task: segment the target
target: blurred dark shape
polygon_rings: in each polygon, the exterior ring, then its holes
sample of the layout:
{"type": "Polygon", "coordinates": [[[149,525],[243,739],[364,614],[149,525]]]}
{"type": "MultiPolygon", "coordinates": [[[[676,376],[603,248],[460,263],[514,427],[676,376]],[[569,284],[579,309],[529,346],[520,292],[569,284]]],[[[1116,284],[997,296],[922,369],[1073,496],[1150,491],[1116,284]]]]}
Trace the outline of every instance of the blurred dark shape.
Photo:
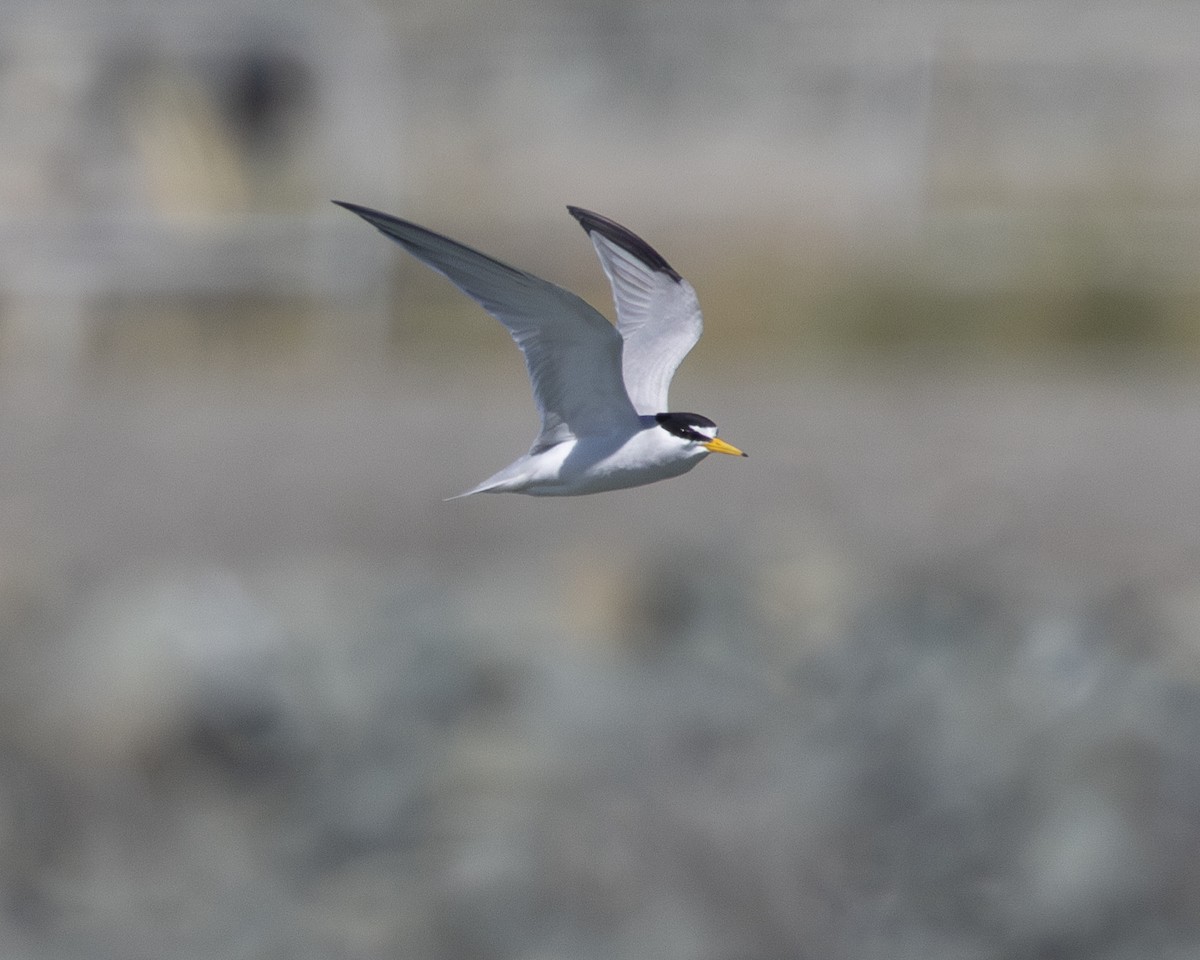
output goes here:
{"type": "Polygon", "coordinates": [[[241,702],[219,695],[198,705],[194,716],[187,730],[183,746],[217,776],[227,776],[236,783],[248,784],[276,776],[296,765],[295,749],[283,742],[283,716],[280,708],[265,701],[241,702]]]}
{"type": "Polygon", "coordinates": [[[247,149],[264,156],[285,152],[292,147],[298,128],[309,119],[313,98],[313,78],[307,63],[300,56],[263,45],[249,47],[221,69],[221,104],[225,117],[247,149]]]}

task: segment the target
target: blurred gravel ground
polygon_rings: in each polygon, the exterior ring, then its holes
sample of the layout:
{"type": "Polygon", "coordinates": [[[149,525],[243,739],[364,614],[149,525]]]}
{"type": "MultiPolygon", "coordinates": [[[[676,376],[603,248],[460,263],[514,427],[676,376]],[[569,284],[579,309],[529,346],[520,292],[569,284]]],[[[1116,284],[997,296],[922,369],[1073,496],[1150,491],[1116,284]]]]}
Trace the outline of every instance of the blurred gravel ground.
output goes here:
{"type": "Polygon", "coordinates": [[[441,503],[512,458],[535,430],[516,359],[495,385],[478,370],[365,364],[283,384],[198,376],[157,386],[100,373],[57,406],[14,402],[0,412],[0,719],[0,956],[129,960],[191,958],[679,958],[1188,958],[1200,951],[1200,536],[1200,380],[1154,370],[861,367],[790,372],[684,369],[675,402],[714,417],[751,460],[710,459],[685,478],[641,490],[564,502],[496,497],[441,503]]]}

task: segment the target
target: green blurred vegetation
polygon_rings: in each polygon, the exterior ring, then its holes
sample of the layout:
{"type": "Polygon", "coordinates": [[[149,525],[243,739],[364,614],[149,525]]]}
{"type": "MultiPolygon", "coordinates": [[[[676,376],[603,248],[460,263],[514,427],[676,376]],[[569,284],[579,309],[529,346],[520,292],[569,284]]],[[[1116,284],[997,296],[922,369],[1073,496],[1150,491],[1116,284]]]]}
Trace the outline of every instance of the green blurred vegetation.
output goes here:
{"type": "MultiPolygon", "coordinates": [[[[1171,356],[1192,355],[1200,345],[1200,288],[1174,279],[1164,282],[1148,269],[1123,265],[1122,238],[1093,227],[1044,223],[1024,232],[1038,236],[1037,250],[1032,256],[1017,237],[1006,250],[983,231],[928,231],[909,247],[862,256],[833,254],[817,263],[791,263],[777,251],[766,257],[757,252],[710,265],[694,280],[709,320],[707,335],[715,340],[760,340],[765,347],[872,354],[890,351],[952,350],[1001,358],[1104,353],[1171,356]]],[[[1135,260],[1154,263],[1159,257],[1144,249],[1135,260]]]]}

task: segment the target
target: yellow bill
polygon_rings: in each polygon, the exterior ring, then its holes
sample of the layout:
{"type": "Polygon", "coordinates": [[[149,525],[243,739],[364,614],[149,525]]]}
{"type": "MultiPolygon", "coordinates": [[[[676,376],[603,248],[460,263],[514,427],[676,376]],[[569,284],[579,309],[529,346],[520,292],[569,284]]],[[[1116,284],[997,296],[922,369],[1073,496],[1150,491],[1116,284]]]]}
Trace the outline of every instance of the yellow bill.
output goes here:
{"type": "Polygon", "coordinates": [[[747,457],[748,455],[739,449],[724,441],[718,438],[713,439],[701,445],[711,452],[727,454],[736,456],[747,457]]]}

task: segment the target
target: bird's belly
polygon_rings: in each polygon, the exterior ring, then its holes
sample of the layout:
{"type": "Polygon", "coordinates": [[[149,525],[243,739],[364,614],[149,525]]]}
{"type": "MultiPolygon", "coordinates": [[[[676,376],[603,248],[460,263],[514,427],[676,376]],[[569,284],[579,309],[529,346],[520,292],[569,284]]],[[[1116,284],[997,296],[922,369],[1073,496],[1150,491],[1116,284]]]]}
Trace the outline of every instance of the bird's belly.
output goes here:
{"type": "Polygon", "coordinates": [[[536,496],[569,496],[603,492],[643,485],[678,476],[689,471],[705,455],[667,460],[657,459],[642,450],[635,441],[615,447],[610,441],[580,439],[552,470],[521,492],[536,496]]]}

